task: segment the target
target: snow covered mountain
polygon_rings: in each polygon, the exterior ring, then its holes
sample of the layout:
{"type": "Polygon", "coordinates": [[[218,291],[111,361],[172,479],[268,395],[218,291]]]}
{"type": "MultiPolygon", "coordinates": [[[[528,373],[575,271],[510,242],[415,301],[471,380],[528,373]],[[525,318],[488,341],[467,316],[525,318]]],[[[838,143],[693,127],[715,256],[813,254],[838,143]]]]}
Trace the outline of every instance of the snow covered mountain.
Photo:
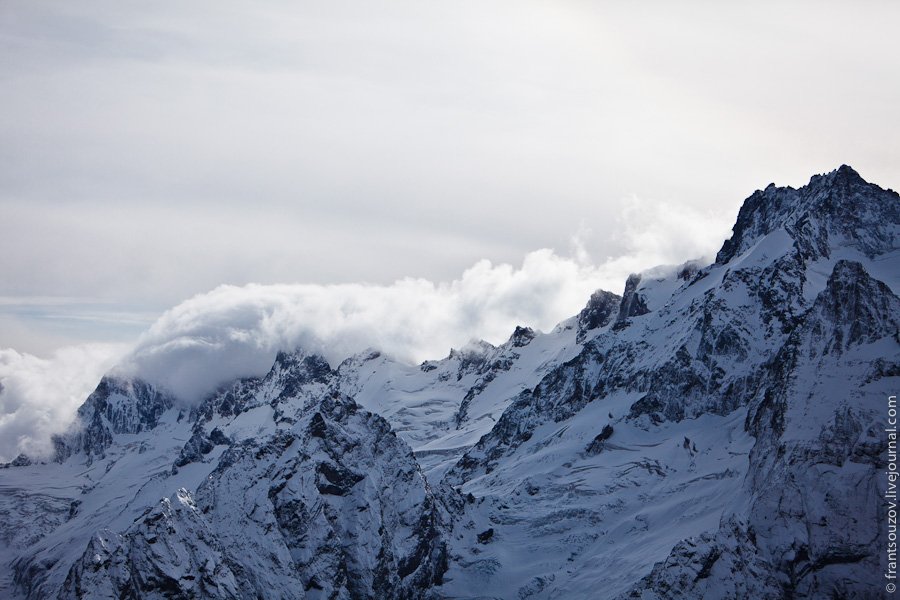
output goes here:
{"type": "Polygon", "coordinates": [[[846,165],[797,189],[770,186],[747,199],[714,264],[663,267],[629,277],[621,296],[598,290],[583,311],[546,334],[519,327],[503,345],[472,344],[438,360],[410,366],[372,349],[334,365],[299,348],[281,352],[265,377],[235,380],[208,398],[186,403],[142,380],[106,377],[82,406],[72,432],[57,439],[55,460],[40,462],[21,457],[0,471],[0,596],[18,598],[872,598],[882,595],[887,399],[900,385],[900,196],[871,184],[846,165]]]}

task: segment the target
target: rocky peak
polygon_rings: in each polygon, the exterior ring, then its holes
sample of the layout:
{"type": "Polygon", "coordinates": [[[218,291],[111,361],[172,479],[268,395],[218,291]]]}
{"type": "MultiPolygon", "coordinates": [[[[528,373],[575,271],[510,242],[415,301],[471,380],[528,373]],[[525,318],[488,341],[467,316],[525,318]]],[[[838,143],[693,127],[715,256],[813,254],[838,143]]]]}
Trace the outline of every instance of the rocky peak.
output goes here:
{"type": "Polygon", "coordinates": [[[888,332],[898,332],[897,317],[900,313],[900,301],[883,282],[873,279],[859,262],[841,260],[836,263],[825,289],[819,296],[813,309],[818,318],[812,319],[817,334],[825,334],[825,324],[830,323],[835,328],[824,338],[828,341],[826,351],[840,352],[850,346],[874,341],[888,332]]]}
{"type": "Polygon", "coordinates": [[[236,416],[253,405],[253,399],[260,385],[260,378],[241,378],[221,388],[207,398],[196,408],[192,409],[192,420],[196,420],[202,416],[204,420],[208,421],[216,414],[226,417],[236,416]]]}
{"type": "Polygon", "coordinates": [[[578,329],[577,338],[581,342],[589,331],[603,327],[609,324],[617,314],[623,297],[604,290],[597,290],[591,296],[587,304],[577,317],[577,325],[578,329]]]}
{"type": "Polygon", "coordinates": [[[865,186],[869,185],[852,166],[844,164],[829,173],[818,175],[813,175],[810,180],[809,187],[814,187],[819,186],[824,188],[837,189],[845,192],[854,187],[865,186]]]}
{"type": "Polygon", "coordinates": [[[158,389],[150,383],[138,378],[129,379],[110,376],[105,376],[79,410],[79,415],[88,416],[98,411],[103,411],[112,425],[116,433],[132,433],[155,426],[160,415],[174,404],[174,397],[158,389]]]}
{"type": "Polygon", "coordinates": [[[344,359],[337,369],[339,371],[357,368],[366,363],[372,361],[382,358],[382,352],[373,347],[369,347],[364,350],[344,359]]]}
{"type": "Polygon", "coordinates": [[[279,351],[272,366],[267,374],[261,378],[252,377],[235,380],[223,386],[191,411],[192,420],[201,418],[206,422],[217,414],[224,417],[234,417],[263,403],[270,402],[280,397],[291,398],[300,395],[304,389],[315,388],[314,394],[331,383],[336,372],[322,356],[308,353],[300,348],[292,351],[279,351]]]}
{"type": "Polygon", "coordinates": [[[333,372],[328,362],[319,354],[309,354],[299,349],[292,352],[279,351],[277,355],[272,370],[285,374],[290,373],[292,378],[299,383],[309,383],[313,382],[326,383],[333,372]]]}
{"type": "Polygon", "coordinates": [[[758,190],[745,201],[739,212],[731,238],[724,243],[716,258],[717,264],[725,264],[748,249],[764,236],[783,227],[793,239],[801,255],[810,259],[829,256],[831,248],[837,245],[852,246],[871,257],[896,249],[900,216],[900,197],[897,193],[867,182],[851,167],[844,165],[830,173],[813,176],[808,184],[798,189],[770,185],[764,190],[758,190]]]}
{"type": "Polygon", "coordinates": [[[703,264],[698,260],[691,260],[693,261],[688,261],[679,266],[676,276],[680,280],[685,281],[689,281],[695,277],[703,268],[703,264]]]}
{"type": "Polygon", "coordinates": [[[313,384],[327,385],[331,380],[334,373],[329,364],[321,355],[307,353],[300,349],[290,352],[279,351],[273,366],[265,380],[275,385],[280,391],[280,395],[284,397],[292,397],[297,395],[303,387],[313,384]]]}
{"type": "Polygon", "coordinates": [[[175,405],[175,397],[138,378],[129,379],[111,376],[106,376],[78,410],[75,428],[72,433],[54,438],[56,450],[56,459],[60,461],[79,451],[84,451],[88,455],[102,455],[104,450],[110,445],[114,434],[132,434],[155,428],[164,412],[175,405]]]}
{"type": "Polygon", "coordinates": [[[459,349],[451,348],[448,358],[463,361],[479,357],[483,357],[497,348],[485,340],[474,340],[459,349]]]}
{"type": "Polygon", "coordinates": [[[718,264],[726,263],[749,247],[753,241],[769,233],[779,226],[781,221],[789,206],[796,202],[796,191],[792,188],[777,188],[774,184],[770,184],[763,190],[758,190],[745,200],[739,211],[736,222],[732,230],[733,234],[731,238],[725,241],[716,258],[718,264]]]}
{"type": "Polygon", "coordinates": [[[517,326],[509,339],[508,343],[513,347],[522,347],[527,345],[535,338],[535,333],[532,328],[528,327],[517,326]]]}
{"type": "Polygon", "coordinates": [[[25,453],[21,453],[15,458],[9,462],[0,464],[0,469],[4,468],[15,467],[19,467],[30,466],[36,463],[29,457],[25,453]]]}
{"type": "Polygon", "coordinates": [[[468,374],[483,372],[489,364],[489,358],[498,348],[483,340],[474,340],[460,349],[451,349],[449,356],[449,360],[458,362],[458,367],[456,375],[458,381],[468,374]]]}
{"type": "Polygon", "coordinates": [[[631,274],[627,279],[616,320],[616,327],[624,326],[629,317],[638,316],[648,314],[649,310],[644,299],[638,291],[642,278],[641,274],[631,274]]]}

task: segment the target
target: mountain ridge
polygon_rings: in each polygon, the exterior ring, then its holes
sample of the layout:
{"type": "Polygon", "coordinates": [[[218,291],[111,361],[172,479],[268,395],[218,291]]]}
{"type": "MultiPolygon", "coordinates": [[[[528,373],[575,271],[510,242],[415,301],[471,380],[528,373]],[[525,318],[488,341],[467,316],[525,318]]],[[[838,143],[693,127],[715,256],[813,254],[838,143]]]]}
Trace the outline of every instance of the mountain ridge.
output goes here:
{"type": "Polygon", "coordinates": [[[883,402],[900,375],[900,203],[897,193],[866,182],[846,164],[798,189],[768,187],[749,196],[713,265],[688,264],[629,276],[622,296],[598,290],[580,313],[547,334],[520,327],[500,346],[478,344],[418,365],[405,365],[372,349],[332,367],[322,358],[299,349],[279,352],[266,376],[236,380],[190,408],[141,380],[104,379],[78,412],[85,426],[57,439],[56,463],[8,466],[0,500],[15,518],[0,533],[6,545],[0,556],[14,574],[0,588],[25,597],[114,597],[129,593],[149,597],[246,597],[256,594],[287,598],[530,598],[873,597],[881,589],[869,574],[879,569],[879,471],[884,469],[883,402]],[[43,510],[44,524],[29,537],[15,530],[18,522],[43,510]],[[245,558],[231,531],[243,531],[257,552],[245,558]],[[253,574],[274,573],[268,582],[253,574]]]}

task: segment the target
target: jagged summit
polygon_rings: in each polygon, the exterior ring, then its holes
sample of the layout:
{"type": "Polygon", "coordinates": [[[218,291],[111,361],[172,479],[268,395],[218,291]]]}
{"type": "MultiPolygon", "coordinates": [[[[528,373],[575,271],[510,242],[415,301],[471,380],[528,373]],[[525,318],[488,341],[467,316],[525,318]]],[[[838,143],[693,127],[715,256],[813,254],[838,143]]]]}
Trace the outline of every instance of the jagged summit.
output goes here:
{"type": "Polygon", "coordinates": [[[528,327],[517,326],[511,335],[506,344],[516,347],[520,347],[525,346],[533,340],[536,334],[532,328],[528,327]]]}
{"type": "Polygon", "coordinates": [[[622,297],[610,292],[601,289],[594,292],[585,307],[579,314],[577,318],[578,336],[579,341],[584,339],[588,332],[605,326],[612,322],[620,308],[622,297]]]}
{"type": "Polygon", "coordinates": [[[897,243],[897,223],[900,216],[900,197],[897,193],[867,182],[851,167],[844,165],[830,173],[813,176],[807,185],[799,188],[769,186],[752,194],[741,207],[730,239],[725,241],[716,258],[717,264],[724,264],[742,253],[763,237],[779,229],[784,229],[797,244],[798,250],[807,258],[828,257],[830,247],[836,242],[855,246],[867,256],[873,256],[895,248],[897,243]]]}
{"type": "Polygon", "coordinates": [[[837,186],[866,185],[868,184],[855,169],[848,165],[844,164],[829,173],[813,175],[810,180],[809,185],[837,186]]]}
{"type": "Polygon", "coordinates": [[[103,377],[95,390],[77,411],[78,419],[69,433],[54,438],[55,460],[61,462],[74,453],[83,452],[87,457],[102,456],[116,435],[138,433],[155,428],[164,413],[177,404],[174,396],[139,378],[126,378],[108,375],[103,377]]]}
{"type": "Polygon", "coordinates": [[[279,372],[288,372],[293,381],[299,385],[312,382],[326,383],[333,371],[327,360],[319,354],[309,353],[299,348],[292,351],[279,351],[269,375],[270,377],[279,372]]]}

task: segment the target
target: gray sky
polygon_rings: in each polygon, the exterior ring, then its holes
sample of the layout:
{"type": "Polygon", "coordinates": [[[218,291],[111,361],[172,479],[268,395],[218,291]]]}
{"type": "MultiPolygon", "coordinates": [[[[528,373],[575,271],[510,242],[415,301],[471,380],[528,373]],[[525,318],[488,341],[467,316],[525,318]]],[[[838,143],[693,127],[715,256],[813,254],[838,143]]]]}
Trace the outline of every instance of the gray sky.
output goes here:
{"type": "Polygon", "coordinates": [[[306,347],[335,360],[371,345],[410,361],[439,357],[475,337],[501,342],[517,323],[547,329],[580,309],[597,286],[619,292],[629,272],[715,253],[728,232],[743,198],[770,182],[797,186],[846,162],[882,187],[900,187],[900,50],[898,2],[397,2],[165,2],[0,0],[0,461],[48,452],[50,435],[66,430],[87,394],[109,369],[124,369],[194,401],[231,377],[264,373],[278,348],[306,347]]]}
{"type": "Polygon", "coordinates": [[[161,2],[1,0],[0,10],[0,346],[45,355],[59,346],[90,341],[130,341],[163,310],[222,283],[390,283],[406,276],[451,283],[480,259],[519,266],[528,252],[544,247],[596,268],[586,280],[615,288],[628,271],[713,252],[727,233],[743,198],[772,181],[796,186],[845,162],[884,188],[900,186],[900,82],[899,3],[549,2],[161,2]]]}

